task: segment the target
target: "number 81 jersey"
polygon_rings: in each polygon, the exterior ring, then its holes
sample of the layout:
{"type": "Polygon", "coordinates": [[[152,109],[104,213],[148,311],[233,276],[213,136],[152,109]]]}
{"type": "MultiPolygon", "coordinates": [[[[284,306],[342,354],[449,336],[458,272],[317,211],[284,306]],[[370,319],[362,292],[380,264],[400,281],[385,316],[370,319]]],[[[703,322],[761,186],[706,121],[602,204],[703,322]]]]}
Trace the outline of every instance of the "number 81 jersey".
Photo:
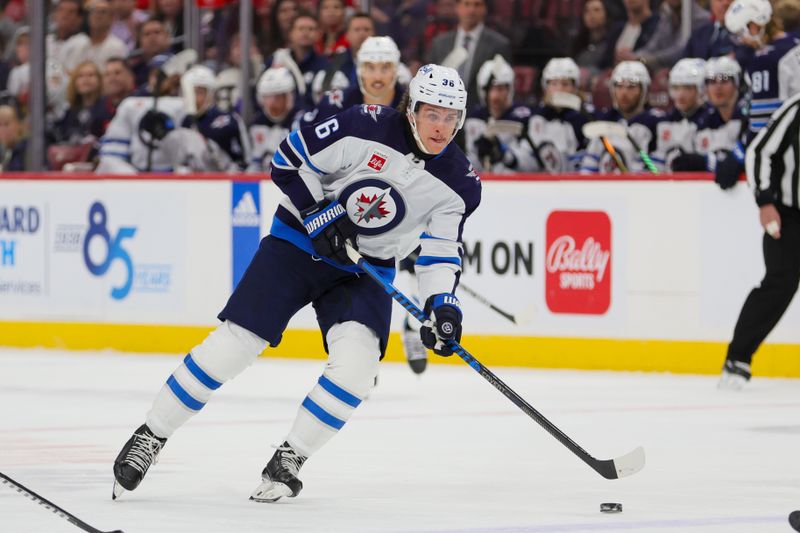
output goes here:
{"type": "Polygon", "coordinates": [[[294,131],[282,142],[272,161],[272,180],[286,195],[276,212],[271,233],[292,243],[313,254],[313,249],[303,227],[299,211],[325,198],[335,198],[346,208],[348,216],[357,227],[359,252],[379,263],[405,257],[421,244],[422,248],[417,264],[423,270],[437,271],[443,275],[431,277],[439,292],[451,292],[455,285],[454,273],[460,271],[462,250],[461,243],[465,220],[480,203],[481,187],[479,177],[460,148],[452,142],[437,156],[426,156],[417,150],[406,118],[394,109],[376,105],[362,105],[353,107],[323,122],[294,131]]]}

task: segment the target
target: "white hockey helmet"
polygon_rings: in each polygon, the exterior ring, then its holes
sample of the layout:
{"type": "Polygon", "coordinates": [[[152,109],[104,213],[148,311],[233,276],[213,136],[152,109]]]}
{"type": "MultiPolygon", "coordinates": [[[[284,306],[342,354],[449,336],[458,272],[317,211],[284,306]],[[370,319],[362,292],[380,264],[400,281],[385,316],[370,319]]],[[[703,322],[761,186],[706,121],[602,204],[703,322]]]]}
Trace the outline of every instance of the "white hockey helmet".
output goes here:
{"type": "Polygon", "coordinates": [[[257,96],[259,100],[265,96],[289,93],[294,93],[296,86],[294,78],[286,67],[273,67],[264,71],[257,84],[256,90],[257,96]]]}
{"type": "Polygon", "coordinates": [[[711,58],[705,62],[705,79],[708,80],[724,77],[728,77],[733,79],[736,86],[738,87],[741,79],[742,69],[736,60],[727,56],[719,56],[721,57],[711,58]]]}
{"type": "Polygon", "coordinates": [[[705,60],[697,58],[685,58],[678,61],[669,72],[669,86],[686,85],[692,85],[696,87],[699,93],[703,92],[705,79],[705,60]]]}
{"type": "Polygon", "coordinates": [[[477,74],[477,81],[479,98],[482,105],[486,104],[487,93],[490,86],[504,85],[508,85],[510,89],[509,96],[509,104],[513,101],[515,76],[512,66],[505,61],[502,55],[498,54],[491,60],[484,62],[477,74]]]}
{"type": "Polygon", "coordinates": [[[448,109],[453,109],[459,112],[458,121],[450,140],[454,137],[456,133],[464,124],[466,113],[467,92],[457,71],[452,68],[434,64],[428,64],[419,68],[415,76],[411,80],[408,91],[409,99],[407,114],[416,142],[422,151],[428,153],[417,132],[415,114],[420,104],[424,103],[448,109]]]}
{"type": "Polygon", "coordinates": [[[740,38],[745,38],[762,40],[766,26],[772,18],[772,7],[769,0],[734,0],[726,12],[724,23],[728,31],[740,38]],[[761,33],[757,36],[751,36],[747,25],[752,22],[761,27],[761,33]]]}
{"type": "Polygon", "coordinates": [[[201,113],[213,105],[217,82],[216,76],[210,68],[202,65],[195,65],[187,70],[181,77],[181,88],[187,112],[191,114],[197,113],[201,113]],[[207,96],[201,108],[198,108],[195,93],[195,88],[203,88],[207,90],[207,96]]]}
{"type": "Polygon", "coordinates": [[[614,96],[614,85],[618,83],[627,82],[641,85],[642,91],[639,106],[643,105],[646,101],[649,88],[651,83],[651,79],[646,67],[641,62],[635,61],[622,61],[613,69],[609,86],[614,104],[616,107],[616,100],[614,96]]]}
{"type": "MultiPolygon", "coordinates": [[[[271,67],[262,74],[257,84],[256,90],[257,100],[264,113],[273,120],[279,121],[286,117],[294,106],[295,82],[294,77],[286,67],[271,67]],[[281,111],[270,112],[264,102],[264,99],[269,96],[278,95],[287,94],[286,108],[281,111]]],[[[273,105],[280,105],[277,101],[273,105]]]]}
{"type": "Polygon", "coordinates": [[[548,81],[559,79],[571,79],[577,88],[580,78],[580,69],[573,59],[568,57],[561,57],[559,58],[552,58],[546,65],[542,73],[542,88],[546,87],[548,81]]]}
{"type": "Polygon", "coordinates": [[[362,66],[366,63],[392,63],[395,67],[395,74],[391,82],[391,86],[395,84],[397,80],[397,68],[400,61],[400,52],[395,42],[391,37],[385,36],[371,36],[364,41],[358,51],[356,59],[356,75],[360,89],[363,95],[366,91],[362,76],[362,66]]]}
{"type": "Polygon", "coordinates": [[[395,42],[391,37],[385,36],[370,36],[362,44],[357,53],[357,67],[366,62],[377,63],[382,63],[387,62],[397,65],[400,60],[400,52],[395,42]]]}

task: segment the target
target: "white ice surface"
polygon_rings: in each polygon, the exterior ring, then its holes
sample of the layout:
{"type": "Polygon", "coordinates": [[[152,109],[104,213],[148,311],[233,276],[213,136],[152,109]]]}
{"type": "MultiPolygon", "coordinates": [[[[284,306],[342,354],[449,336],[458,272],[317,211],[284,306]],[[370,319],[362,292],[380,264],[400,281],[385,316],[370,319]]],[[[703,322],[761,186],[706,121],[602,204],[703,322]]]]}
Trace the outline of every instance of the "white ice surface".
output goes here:
{"type": "MultiPolygon", "coordinates": [[[[155,393],[179,361],[179,357],[43,351],[0,350],[0,470],[101,530],[123,529],[126,533],[276,532],[509,533],[538,532],[690,532],[751,533],[788,532],[787,515],[800,506],[800,380],[754,379],[742,393],[716,391],[716,377],[494,368],[499,376],[596,458],[612,458],[644,445],[648,466],[630,478],[607,481],[587,467],[467,366],[432,365],[420,379],[402,364],[383,364],[378,386],[341,432],[302,468],[305,487],[299,497],[268,505],[247,501],[275,444],[284,438],[301,400],[320,374],[323,362],[264,359],[218,391],[206,408],[171,438],[160,458],[140,487],[112,503],[112,462],[131,431],[141,423],[155,393]],[[623,514],[608,515],[599,513],[600,502],[622,502],[623,514]]],[[[0,484],[0,533],[80,531],[75,527],[0,484]]]]}

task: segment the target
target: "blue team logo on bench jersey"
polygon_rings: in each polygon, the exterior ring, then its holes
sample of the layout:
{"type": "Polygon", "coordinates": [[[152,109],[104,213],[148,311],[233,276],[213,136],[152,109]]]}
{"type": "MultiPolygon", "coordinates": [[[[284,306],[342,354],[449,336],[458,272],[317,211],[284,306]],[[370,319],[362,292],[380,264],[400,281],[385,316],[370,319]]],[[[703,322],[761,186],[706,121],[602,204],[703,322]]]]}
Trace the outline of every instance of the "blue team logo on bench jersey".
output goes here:
{"type": "Polygon", "coordinates": [[[406,213],[405,203],[399,193],[389,184],[376,178],[356,181],[344,188],[338,198],[339,202],[346,207],[349,217],[359,228],[359,233],[365,235],[376,235],[389,231],[398,225],[403,219],[406,213]]]}

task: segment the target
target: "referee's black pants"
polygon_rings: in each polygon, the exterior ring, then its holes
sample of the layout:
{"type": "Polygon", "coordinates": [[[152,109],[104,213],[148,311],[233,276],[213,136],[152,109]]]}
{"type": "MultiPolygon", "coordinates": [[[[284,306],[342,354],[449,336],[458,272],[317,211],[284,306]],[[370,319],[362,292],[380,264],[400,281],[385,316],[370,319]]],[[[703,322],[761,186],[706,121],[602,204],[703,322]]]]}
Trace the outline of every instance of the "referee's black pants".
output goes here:
{"type": "Polygon", "coordinates": [[[735,327],[733,338],[728,348],[727,359],[744,362],[750,364],[754,353],[778,322],[790,304],[800,281],[800,210],[777,205],[781,218],[781,238],[776,240],[765,233],[763,239],[763,251],[766,268],[766,274],[760,285],[751,291],[745,302],[735,327]]]}

